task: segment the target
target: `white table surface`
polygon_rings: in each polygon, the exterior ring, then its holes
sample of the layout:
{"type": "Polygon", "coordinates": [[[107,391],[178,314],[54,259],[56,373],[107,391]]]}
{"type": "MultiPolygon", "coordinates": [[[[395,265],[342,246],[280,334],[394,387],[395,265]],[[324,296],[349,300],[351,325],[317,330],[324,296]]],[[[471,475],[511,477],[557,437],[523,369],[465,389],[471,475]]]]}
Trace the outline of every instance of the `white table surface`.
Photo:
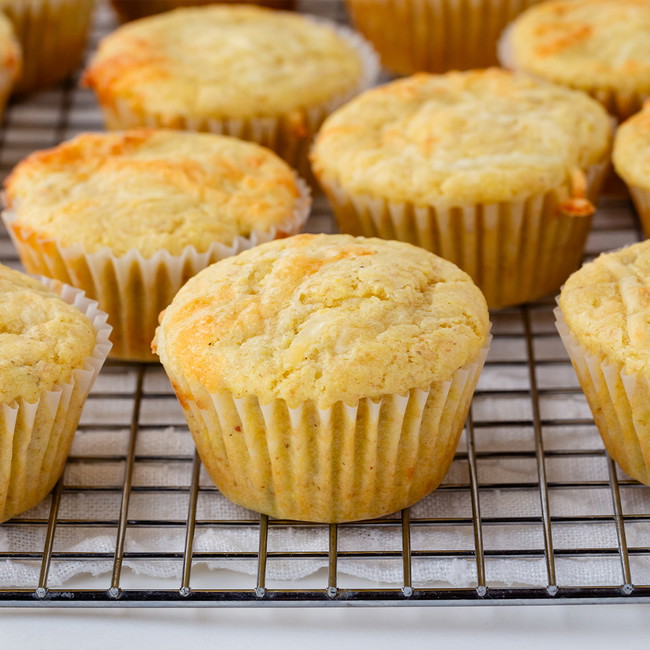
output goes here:
{"type": "Polygon", "coordinates": [[[583,606],[331,609],[250,609],[52,610],[5,609],[0,611],[0,646],[3,650],[42,649],[147,649],[260,648],[276,649],[365,648],[371,647],[375,650],[413,647],[454,649],[463,648],[535,650],[552,648],[628,650],[650,648],[650,607],[643,605],[593,605],[583,606]]]}

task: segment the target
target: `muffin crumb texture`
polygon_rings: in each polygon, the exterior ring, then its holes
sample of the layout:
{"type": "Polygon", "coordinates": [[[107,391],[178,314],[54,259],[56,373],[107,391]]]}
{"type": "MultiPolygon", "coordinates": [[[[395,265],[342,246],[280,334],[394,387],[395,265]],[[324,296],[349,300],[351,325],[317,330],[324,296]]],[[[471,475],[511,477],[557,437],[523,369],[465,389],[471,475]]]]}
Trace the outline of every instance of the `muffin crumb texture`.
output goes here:
{"type": "Polygon", "coordinates": [[[334,113],[326,121],[317,139],[312,158],[317,178],[341,185],[347,192],[422,205],[451,206],[503,202],[544,192],[567,185],[572,174],[599,162],[608,154],[611,138],[611,123],[606,111],[595,101],[583,94],[530,77],[493,68],[488,70],[440,75],[417,74],[368,91],[334,113]]]}
{"type": "Polygon", "coordinates": [[[40,237],[55,240],[65,247],[80,243],[88,254],[107,247],[118,257],[135,248],[145,257],[150,257],[161,249],[178,256],[186,246],[192,245],[201,253],[215,242],[231,245],[238,236],[249,237],[254,230],[267,231],[293,220],[300,193],[293,170],[272,152],[255,144],[220,135],[141,129],[127,132],[82,134],[52,149],[34,153],[19,164],[6,182],[8,205],[14,210],[24,237],[33,231],[40,237]]]}
{"type": "Polygon", "coordinates": [[[514,21],[509,43],[512,61],[517,68],[566,85],[583,88],[593,87],[626,90],[633,92],[650,92],[650,3],[646,0],[556,0],[535,5],[514,21]]]}
{"type": "Polygon", "coordinates": [[[132,109],[161,115],[173,127],[174,116],[189,115],[198,118],[237,118],[289,114],[298,109],[318,105],[348,91],[362,76],[362,62],[357,52],[330,27],[296,14],[251,6],[214,6],[179,9],[125,25],[103,40],[85,76],[85,82],[96,90],[103,104],[110,104],[117,99],[125,101],[132,109]]]}
{"type": "Polygon", "coordinates": [[[88,318],[77,309],[45,289],[38,281],[0,264],[0,400],[4,405],[21,398],[28,402],[35,402],[43,391],[51,390],[54,384],[68,382],[74,369],[82,367],[84,360],[92,354],[96,343],[93,325],[88,318]]]}
{"type": "Polygon", "coordinates": [[[627,374],[638,374],[650,380],[650,239],[612,253],[601,254],[596,260],[587,264],[569,278],[561,292],[560,305],[564,318],[571,332],[589,352],[600,357],[605,357],[622,365],[627,374]]]}
{"type": "Polygon", "coordinates": [[[632,117],[624,123],[617,129],[613,156],[613,160],[616,171],[628,184],[642,188],[650,191],[650,103],[646,103],[643,110],[632,117]]]}
{"type": "Polygon", "coordinates": [[[189,391],[199,395],[201,387],[211,393],[229,391],[236,397],[255,394],[263,404],[279,398],[292,406],[311,399],[324,409],[339,401],[351,404],[364,397],[374,397],[419,388],[427,389],[432,382],[449,380],[456,370],[475,357],[485,342],[489,328],[486,300],[468,276],[454,265],[422,249],[404,243],[339,235],[303,235],[272,242],[214,264],[189,281],[164,313],[154,344],[172,380],[181,376],[189,391]]]}

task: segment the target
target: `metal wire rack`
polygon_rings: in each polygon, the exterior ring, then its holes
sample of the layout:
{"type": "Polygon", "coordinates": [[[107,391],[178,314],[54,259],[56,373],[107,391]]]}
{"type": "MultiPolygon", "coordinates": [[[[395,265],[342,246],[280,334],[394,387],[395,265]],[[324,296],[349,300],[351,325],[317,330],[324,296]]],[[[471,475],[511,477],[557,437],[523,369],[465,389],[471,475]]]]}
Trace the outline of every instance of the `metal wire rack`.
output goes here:
{"type": "MultiPolygon", "coordinates": [[[[0,527],[0,606],[250,606],[524,604],[560,602],[650,602],[650,490],[622,474],[604,452],[583,397],[553,325],[553,299],[493,313],[494,341],[451,472],[431,498],[426,511],[417,507],[377,520],[330,526],[275,520],[239,509],[225,517],[209,505],[224,499],[203,474],[174,396],[161,368],[153,364],[108,363],[89,399],[65,474],[47,502],[0,527]],[[345,571],[348,564],[391,564],[393,580],[385,585],[345,571]],[[269,568],[280,562],[285,569],[310,563],[322,568],[309,579],[282,580],[269,568]],[[419,568],[455,566],[460,562],[472,569],[454,585],[419,568]],[[302,532],[318,535],[319,545],[277,547],[277,536],[302,532]],[[592,567],[594,561],[609,569],[610,580],[577,579],[575,568],[592,567]],[[254,544],[238,548],[208,542],[231,532],[247,534],[254,544]],[[391,536],[393,546],[377,548],[358,541],[370,535],[391,536]],[[139,565],[173,567],[151,581],[138,570],[139,565]],[[538,582],[521,578],[521,569],[536,566],[538,582]],[[89,582],[77,575],[90,565],[100,574],[89,582]],[[91,548],[70,542],[87,537],[105,541],[91,548]],[[229,567],[246,570],[251,577],[234,579],[229,567]],[[568,511],[561,505],[568,494],[578,506],[568,511]],[[467,543],[453,544],[454,533],[461,530],[467,543]],[[517,534],[524,529],[533,535],[525,544],[517,534]],[[61,586],[69,566],[76,577],[61,586]],[[150,543],[151,539],[171,539],[169,546],[150,543]]],[[[70,80],[58,88],[12,104],[0,136],[0,170],[4,175],[29,152],[52,145],[81,131],[101,129],[101,120],[91,94],[70,80]]],[[[604,199],[588,245],[587,256],[640,239],[640,232],[627,197],[604,199]]],[[[318,199],[307,230],[330,233],[334,225],[324,199],[318,199]]],[[[309,9],[344,20],[343,4],[336,0],[304,0],[309,9]]],[[[18,267],[18,260],[5,232],[0,239],[0,261],[18,267]]],[[[90,46],[113,25],[108,10],[100,10],[90,46]]]]}

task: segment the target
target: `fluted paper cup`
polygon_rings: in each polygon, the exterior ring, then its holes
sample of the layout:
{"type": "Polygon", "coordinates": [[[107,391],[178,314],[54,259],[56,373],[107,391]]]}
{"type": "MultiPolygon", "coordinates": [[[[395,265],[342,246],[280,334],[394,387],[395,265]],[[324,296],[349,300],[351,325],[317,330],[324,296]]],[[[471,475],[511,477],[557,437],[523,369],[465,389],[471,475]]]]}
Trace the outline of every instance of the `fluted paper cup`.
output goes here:
{"type": "Polygon", "coordinates": [[[0,8],[10,19],[24,51],[23,72],[14,90],[20,93],[32,91],[48,86],[61,80],[74,71],[81,61],[84,52],[95,2],[94,0],[0,0],[0,8]]]}
{"type": "Polygon", "coordinates": [[[455,372],[449,381],[434,382],[427,390],[412,389],[399,394],[387,394],[378,399],[364,398],[353,404],[338,402],[326,409],[321,409],[311,400],[292,407],[280,398],[264,405],[256,396],[237,398],[228,392],[191,394],[182,377],[170,377],[182,406],[202,461],[215,484],[224,495],[241,506],[279,518],[333,523],[379,517],[409,506],[427,495],[441,483],[452,461],[489,345],[489,339],[477,356],[455,372]]]}
{"type": "Polygon", "coordinates": [[[635,205],[640,222],[646,237],[650,237],[650,191],[641,187],[629,184],[626,184],[635,205]]]}
{"type": "Polygon", "coordinates": [[[97,303],[85,297],[83,292],[53,280],[42,278],[43,285],[49,290],[60,295],[64,301],[76,307],[89,318],[96,332],[96,345],[91,355],[85,359],[81,367],[73,370],[70,379],[64,383],[55,384],[51,390],[43,391],[33,404],[21,399],[0,405],[0,523],[33,507],[45,498],[62,474],[69,451],[86,398],[111,348],[109,337],[111,327],[107,323],[107,315],[98,309],[97,303]]]}
{"type": "Polygon", "coordinates": [[[98,97],[107,128],[114,130],[123,130],[140,127],[174,129],[221,134],[255,142],[272,150],[298,171],[301,176],[311,182],[312,176],[308,155],[312,140],[327,116],[337,108],[373,85],[379,73],[378,57],[371,46],[358,34],[347,27],[318,19],[317,22],[325,23],[332,27],[342,39],[356,51],[362,61],[363,69],[362,76],[344,92],[332,97],[328,101],[312,106],[298,106],[289,114],[228,118],[204,118],[178,114],[174,115],[162,109],[160,113],[146,112],[120,97],[111,97],[98,92],[98,97]]]}
{"type": "Polygon", "coordinates": [[[411,74],[418,71],[441,72],[489,67],[497,64],[497,42],[502,31],[517,15],[542,0],[345,0],[354,25],[377,48],[384,66],[401,74],[411,74]]]}
{"type": "Polygon", "coordinates": [[[212,263],[262,243],[299,233],[309,215],[310,203],[309,190],[305,183],[297,179],[300,192],[293,214],[285,223],[266,231],[254,231],[247,237],[238,237],[230,246],[215,241],[207,250],[200,252],[193,246],[186,246],[178,256],[161,249],[148,259],[134,249],[118,257],[107,247],[91,253],[86,252],[81,244],[63,246],[54,240],[42,237],[20,224],[15,211],[7,209],[2,216],[25,268],[30,272],[58,279],[81,289],[107,312],[113,329],[112,338],[113,344],[112,357],[135,361],[157,361],[150,348],[160,312],[168,306],[177,292],[187,280],[212,263]]]}
{"type": "Polygon", "coordinates": [[[558,306],[555,310],[556,325],[592,412],[594,420],[608,452],[626,473],[642,483],[650,485],[650,383],[646,378],[624,372],[623,365],[607,356],[592,353],[573,335],[565,321],[561,310],[558,306]]]}
{"type": "MultiPolygon", "coordinates": [[[[212,4],[216,0],[111,0],[112,5],[119,17],[121,21],[129,21],[168,11],[179,7],[212,4]]],[[[291,10],[295,8],[296,0],[217,0],[221,3],[234,4],[249,1],[253,3],[275,9],[286,10],[291,10]]]]}
{"type": "MultiPolygon", "coordinates": [[[[490,308],[499,308],[531,301],[558,289],[570,274],[578,268],[593,216],[593,209],[580,213],[562,207],[571,199],[568,188],[558,188],[543,194],[524,197],[514,201],[489,204],[472,204],[452,206],[418,205],[408,202],[393,202],[380,198],[351,193],[331,179],[320,177],[319,181],[332,205],[341,232],[404,241],[420,246],[454,263],[469,274],[483,292],[490,308]]],[[[586,196],[595,201],[609,169],[609,159],[590,167],[586,174],[586,196]]],[[[583,207],[590,205],[584,200],[583,207]]]]}

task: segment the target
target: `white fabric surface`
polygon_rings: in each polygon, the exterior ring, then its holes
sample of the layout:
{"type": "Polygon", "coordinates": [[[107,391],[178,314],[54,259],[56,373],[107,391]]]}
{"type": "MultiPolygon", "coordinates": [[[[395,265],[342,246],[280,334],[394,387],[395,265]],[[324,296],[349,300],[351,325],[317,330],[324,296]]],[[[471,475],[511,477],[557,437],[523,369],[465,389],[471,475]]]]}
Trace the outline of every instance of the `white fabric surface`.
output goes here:
{"type": "MultiPolygon", "coordinates": [[[[86,430],[78,432],[65,476],[65,485],[122,486],[125,461],[82,462],[80,456],[113,456],[126,453],[131,401],[92,399],[88,402],[83,422],[124,422],[124,429],[117,431],[86,430]]],[[[482,518],[541,517],[535,457],[478,458],[482,518]],[[508,489],[507,483],[529,483],[527,489],[508,489]],[[484,486],[491,483],[506,484],[498,489],[484,486]]],[[[618,548],[610,488],[549,488],[550,511],[553,517],[606,515],[605,522],[554,523],[553,538],[555,549],[618,548]]],[[[121,495],[116,492],[64,492],[58,517],[107,522],[105,526],[70,526],[58,524],[54,551],[114,553],[121,495]]],[[[179,426],[144,429],[139,431],[136,452],[139,456],[172,456],[190,458],[195,448],[172,394],[168,397],[143,400],[141,423],[179,422],[179,426]]],[[[559,585],[623,585],[619,556],[615,554],[602,558],[555,558],[559,585]]],[[[413,559],[413,586],[476,586],[476,561],[471,555],[466,558],[413,559]]],[[[487,585],[547,586],[546,563],[543,556],[529,557],[486,558],[487,585]]],[[[194,552],[257,552],[259,526],[250,525],[196,526],[194,552]]],[[[143,492],[135,490],[130,499],[129,520],[186,521],[189,492],[143,492]]],[[[339,551],[401,551],[401,528],[394,520],[381,527],[339,526],[339,551]]],[[[482,526],[485,550],[544,549],[543,533],[540,521],[519,525],[487,523],[482,526]]],[[[473,526],[472,525],[412,525],[412,550],[474,550],[473,526]]],[[[606,456],[548,456],[546,466],[548,482],[608,481],[606,456]]],[[[127,527],[126,552],[183,552],[185,526],[127,527]]],[[[411,518],[472,518],[469,489],[440,489],[411,508],[411,518]]],[[[533,426],[481,428],[475,428],[476,452],[534,451],[533,426]]],[[[269,551],[327,551],[328,526],[271,528],[268,541],[269,551]]],[[[191,462],[172,460],[135,463],[133,486],[190,486],[191,462]]],[[[474,421],[530,419],[530,398],[526,395],[481,395],[474,398],[474,421]]],[[[403,581],[401,557],[389,559],[338,559],[339,574],[395,585],[403,581]]],[[[549,427],[544,433],[545,450],[603,449],[594,426],[549,427]]],[[[7,524],[0,526],[0,551],[42,551],[46,526],[7,524]]],[[[203,491],[198,498],[197,519],[258,521],[260,517],[231,503],[215,491],[203,491]]],[[[77,574],[110,575],[112,557],[99,561],[53,560],[47,586],[58,587],[77,574]]],[[[327,559],[270,559],[267,571],[268,581],[295,581],[327,566],[327,559]]],[[[5,561],[0,562],[1,586],[34,587],[37,583],[41,561],[5,561]]],[[[542,417],[588,417],[588,410],[581,394],[542,397],[542,417]]],[[[479,385],[480,389],[521,387],[527,380],[524,367],[488,365],[479,385]]],[[[135,574],[180,579],[181,560],[151,561],[125,558],[124,567],[135,574]]],[[[621,488],[624,513],[647,513],[650,508],[650,489],[636,486],[621,488]]],[[[134,371],[114,368],[99,380],[96,390],[103,392],[130,391],[134,371]]],[[[254,558],[241,560],[218,559],[204,562],[211,569],[256,574],[258,564],[254,558]]],[[[626,528],[628,546],[648,546],[650,523],[628,522],[626,528]]],[[[444,484],[468,484],[469,478],[467,458],[462,457],[455,459],[444,484]]],[[[650,584],[650,558],[631,556],[634,583],[650,584]]],[[[161,371],[149,370],[144,391],[169,393],[169,387],[161,371]]],[[[575,386],[571,368],[556,367],[551,378],[556,385],[575,386]]],[[[48,517],[50,499],[22,517],[48,517]]],[[[203,473],[200,485],[211,486],[210,479],[203,473]]],[[[497,359],[500,353],[498,343],[490,355],[497,359]]],[[[467,451],[464,434],[458,452],[467,451]]]]}

